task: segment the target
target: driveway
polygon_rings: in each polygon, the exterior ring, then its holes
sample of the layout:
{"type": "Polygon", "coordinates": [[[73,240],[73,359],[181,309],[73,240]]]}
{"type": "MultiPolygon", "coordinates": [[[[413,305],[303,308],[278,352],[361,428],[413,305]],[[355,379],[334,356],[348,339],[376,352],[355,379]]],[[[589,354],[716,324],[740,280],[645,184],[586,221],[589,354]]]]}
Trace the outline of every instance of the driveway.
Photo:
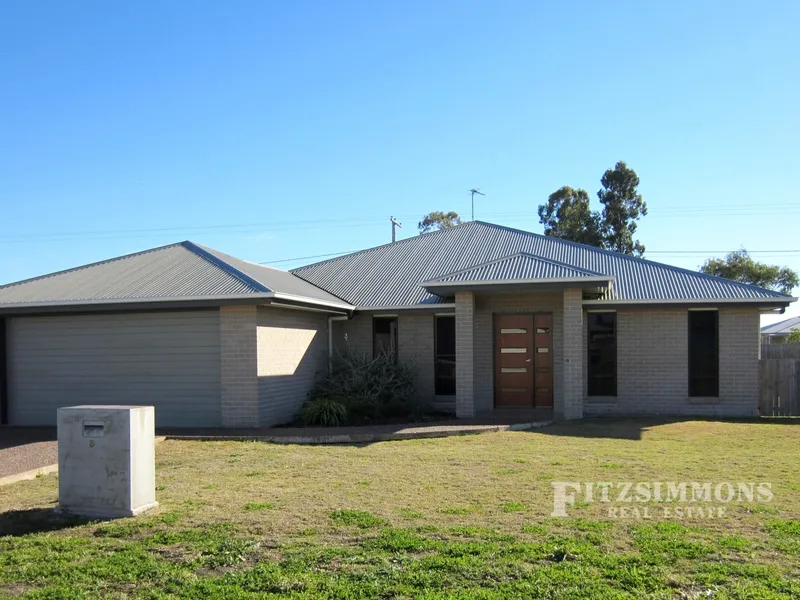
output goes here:
{"type": "Polygon", "coordinates": [[[0,430],[0,478],[47,466],[58,462],[56,435],[56,428],[24,427],[12,427],[2,426],[0,430]]]}

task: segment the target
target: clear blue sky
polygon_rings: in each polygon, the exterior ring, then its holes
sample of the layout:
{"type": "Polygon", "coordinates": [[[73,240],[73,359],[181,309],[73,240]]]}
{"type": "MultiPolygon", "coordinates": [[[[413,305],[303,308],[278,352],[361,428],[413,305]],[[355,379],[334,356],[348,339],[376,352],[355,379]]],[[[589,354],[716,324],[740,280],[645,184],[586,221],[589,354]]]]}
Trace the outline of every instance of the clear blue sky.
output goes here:
{"type": "MultiPolygon", "coordinates": [[[[429,210],[452,209],[469,216],[469,187],[480,187],[488,196],[477,201],[476,218],[541,232],[535,208],[562,184],[586,188],[594,198],[602,171],[623,159],[642,177],[640,188],[651,210],[638,230],[650,258],[695,269],[711,251],[741,248],[782,251],[754,256],[800,269],[800,110],[800,2],[790,0],[765,3],[721,1],[639,2],[426,1],[348,2],[139,2],[6,0],[0,4],[0,202],[0,282],[7,282],[187,238],[253,261],[270,261],[364,248],[390,240],[389,215],[402,220],[401,238],[416,233],[415,223],[429,210]]],[[[311,260],[277,263],[288,269],[311,260]]]]}

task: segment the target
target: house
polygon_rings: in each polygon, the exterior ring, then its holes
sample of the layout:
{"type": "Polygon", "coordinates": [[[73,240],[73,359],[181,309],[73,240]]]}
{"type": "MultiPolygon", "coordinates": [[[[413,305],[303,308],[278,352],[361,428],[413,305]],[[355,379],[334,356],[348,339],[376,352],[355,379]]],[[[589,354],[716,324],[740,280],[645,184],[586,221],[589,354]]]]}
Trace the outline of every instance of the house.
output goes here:
{"type": "Polygon", "coordinates": [[[372,352],[389,346],[401,361],[413,361],[418,373],[418,392],[440,409],[464,418],[498,409],[543,409],[568,419],[597,415],[650,414],[748,416],[758,414],[759,313],[783,309],[796,299],[769,290],[498,225],[475,221],[284,272],[241,260],[188,241],[0,287],[1,347],[0,405],[2,422],[15,425],[53,424],[58,406],[83,403],[153,404],[159,426],[269,426],[294,418],[316,377],[324,372],[331,354],[338,351],[372,352]]]}
{"type": "Polygon", "coordinates": [[[793,330],[800,329],[800,317],[794,317],[761,328],[761,340],[762,344],[766,344],[785,343],[789,335],[793,330]]]}

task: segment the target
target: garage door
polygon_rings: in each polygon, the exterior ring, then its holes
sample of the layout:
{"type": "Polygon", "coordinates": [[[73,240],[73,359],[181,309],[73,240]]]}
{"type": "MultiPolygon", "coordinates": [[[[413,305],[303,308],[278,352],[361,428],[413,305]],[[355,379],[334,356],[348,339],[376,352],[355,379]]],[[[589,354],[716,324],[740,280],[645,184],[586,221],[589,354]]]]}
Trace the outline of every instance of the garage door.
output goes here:
{"type": "Polygon", "coordinates": [[[57,407],[82,404],[135,404],[155,406],[157,426],[219,426],[221,421],[220,406],[220,366],[219,311],[207,311],[131,313],[12,318],[8,322],[7,340],[8,356],[9,422],[13,425],[55,425],[57,407]]]}

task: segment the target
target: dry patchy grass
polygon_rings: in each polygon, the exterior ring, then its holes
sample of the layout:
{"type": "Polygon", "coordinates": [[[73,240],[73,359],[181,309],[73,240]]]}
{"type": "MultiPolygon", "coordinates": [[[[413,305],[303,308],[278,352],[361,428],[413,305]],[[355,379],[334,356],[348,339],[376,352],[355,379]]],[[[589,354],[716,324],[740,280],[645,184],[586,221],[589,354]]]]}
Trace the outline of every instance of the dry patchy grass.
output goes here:
{"type": "Polygon", "coordinates": [[[0,488],[0,511],[22,511],[0,515],[0,539],[0,595],[60,595],[65,589],[86,595],[226,597],[412,598],[617,597],[689,598],[711,593],[714,598],[787,598],[800,593],[800,473],[800,423],[769,421],[753,422],[596,420],[551,426],[545,430],[349,446],[286,446],[239,442],[163,442],[157,448],[158,510],[136,518],[101,524],[57,521],[47,512],[57,499],[55,476],[0,488]],[[608,504],[578,502],[566,519],[552,519],[552,481],[653,481],[770,482],[774,496],[770,503],[731,503],[723,518],[659,519],[660,504],[650,504],[656,519],[609,519],[608,504]]]}

